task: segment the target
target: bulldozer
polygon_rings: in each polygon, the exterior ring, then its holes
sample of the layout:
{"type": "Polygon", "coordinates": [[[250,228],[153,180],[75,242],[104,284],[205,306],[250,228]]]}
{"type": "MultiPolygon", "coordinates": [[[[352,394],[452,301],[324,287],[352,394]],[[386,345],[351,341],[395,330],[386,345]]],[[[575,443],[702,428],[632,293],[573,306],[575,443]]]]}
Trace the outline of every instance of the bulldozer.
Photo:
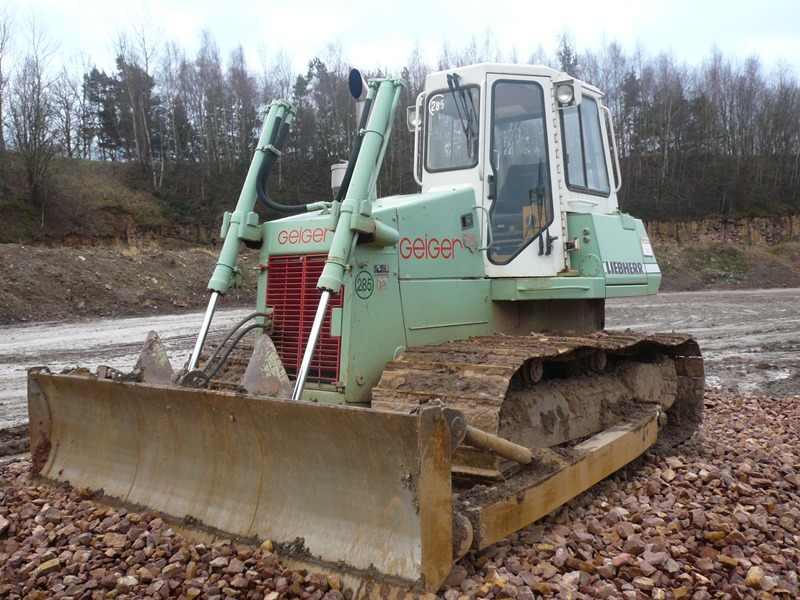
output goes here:
{"type": "Polygon", "coordinates": [[[598,88],[545,66],[484,63],[430,74],[404,117],[415,147],[411,167],[419,192],[378,198],[378,177],[407,83],[400,78],[365,79],[355,70],[348,81],[360,115],[350,160],[331,166],[333,196],[306,204],[283,204],[269,195],[267,182],[280,157],[297,108],[283,99],[271,102],[236,208],[223,216],[220,255],[208,286],[210,297],[194,348],[182,368],[174,369],[156,333],[151,332],[132,372],[123,373],[104,366],[56,374],[43,367],[29,370],[28,393],[33,470],[45,478],[101,491],[112,501],[153,508],[179,523],[248,540],[271,540],[286,559],[349,578],[358,597],[438,591],[457,560],[535,522],[658,444],[671,445],[689,438],[703,418],[703,361],[697,342],[687,334],[605,330],[605,299],[657,294],[662,276],[643,222],[617,208],[621,177],[611,115],[598,88]],[[218,301],[239,279],[241,244],[258,251],[256,309],[220,340],[207,339],[218,301]],[[285,216],[265,221],[254,211],[258,202],[285,216]]]}

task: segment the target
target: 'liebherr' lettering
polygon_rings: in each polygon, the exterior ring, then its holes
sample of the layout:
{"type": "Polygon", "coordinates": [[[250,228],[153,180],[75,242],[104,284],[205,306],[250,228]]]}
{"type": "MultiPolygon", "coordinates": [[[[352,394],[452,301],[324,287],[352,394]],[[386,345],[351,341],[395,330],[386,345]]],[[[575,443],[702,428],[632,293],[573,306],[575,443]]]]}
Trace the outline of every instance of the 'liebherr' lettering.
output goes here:
{"type": "Polygon", "coordinates": [[[605,274],[628,275],[645,274],[644,263],[608,261],[604,261],[604,270],[605,274]]]}

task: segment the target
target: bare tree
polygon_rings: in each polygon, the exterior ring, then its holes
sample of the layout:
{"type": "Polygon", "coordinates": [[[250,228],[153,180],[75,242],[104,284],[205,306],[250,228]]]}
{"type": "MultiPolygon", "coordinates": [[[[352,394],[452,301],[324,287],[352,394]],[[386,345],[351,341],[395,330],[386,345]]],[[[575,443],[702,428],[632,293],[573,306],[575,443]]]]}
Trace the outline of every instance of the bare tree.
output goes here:
{"type": "Polygon", "coordinates": [[[730,61],[726,59],[718,49],[714,47],[710,62],[707,67],[707,72],[711,102],[714,108],[714,129],[712,133],[717,139],[717,152],[728,155],[732,155],[735,144],[735,133],[732,128],[734,120],[733,115],[733,94],[729,91],[733,90],[733,68],[730,61]]]}
{"type": "Polygon", "coordinates": [[[419,93],[423,92],[426,77],[430,74],[431,70],[429,66],[424,62],[418,40],[408,57],[408,63],[407,71],[409,86],[409,94],[411,98],[415,99],[419,93]]]}
{"type": "Polygon", "coordinates": [[[477,46],[477,41],[473,35],[470,43],[466,48],[460,49],[451,45],[448,41],[444,41],[437,62],[437,70],[443,70],[456,68],[470,64],[475,61],[469,59],[470,55],[475,53],[477,46]]]}
{"type": "Polygon", "coordinates": [[[557,54],[559,66],[561,70],[575,77],[581,77],[579,66],[579,61],[577,52],[575,48],[575,43],[572,35],[566,28],[559,37],[557,54]]]}
{"type": "Polygon", "coordinates": [[[484,40],[482,56],[480,58],[481,61],[494,62],[503,62],[505,59],[503,51],[497,42],[497,36],[492,29],[487,27],[487,28],[484,32],[484,40]]]}
{"type": "Polygon", "coordinates": [[[48,74],[47,62],[54,50],[36,23],[35,18],[31,17],[28,51],[23,58],[11,84],[9,97],[10,131],[15,148],[22,158],[31,199],[41,210],[41,225],[44,226],[46,189],[47,182],[51,174],[51,162],[57,151],[54,130],[54,113],[52,91],[53,82],[48,74]]]}
{"type": "Polygon", "coordinates": [[[56,136],[63,155],[69,158],[74,157],[78,152],[78,135],[80,115],[78,109],[80,97],[80,76],[71,69],[68,64],[64,64],[58,77],[54,80],[52,88],[52,97],[54,113],[54,119],[56,136]]]}
{"type": "Polygon", "coordinates": [[[232,169],[238,161],[248,162],[254,149],[256,138],[255,132],[256,128],[257,115],[255,107],[257,96],[255,81],[248,69],[242,45],[238,45],[231,53],[227,73],[227,79],[229,127],[229,135],[231,139],[229,157],[229,163],[232,169]]]}
{"type": "Polygon", "coordinates": [[[260,55],[261,67],[259,86],[260,100],[262,104],[266,104],[275,99],[287,99],[291,98],[293,87],[297,74],[293,71],[291,57],[283,50],[279,50],[269,61],[263,48],[260,55]]]}
{"type": "Polygon", "coordinates": [[[225,97],[223,71],[219,48],[211,32],[205,29],[201,34],[201,44],[195,62],[194,109],[199,120],[196,124],[199,128],[201,138],[200,143],[203,160],[210,170],[212,164],[217,165],[220,173],[225,152],[222,134],[224,127],[225,97]]]}
{"type": "Polygon", "coordinates": [[[316,58],[310,62],[306,78],[308,98],[311,102],[316,115],[313,131],[313,154],[316,158],[327,159],[342,158],[348,156],[356,125],[355,107],[349,94],[347,82],[349,70],[344,58],[342,45],[338,42],[327,46],[321,58],[316,58]]]}
{"type": "Polygon", "coordinates": [[[75,99],[74,117],[75,121],[75,132],[74,153],[77,158],[86,159],[92,158],[97,136],[97,121],[93,109],[88,87],[86,83],[86,77],[92,70],[93,66],[88,56],[81,53],[75,60],[75,65],[70,69],[64,68],[65,72],[69,72],[68,81],[75,99]]]}
{"type": "Polygon", "coordinates": [[[464,47],[452,46],[448,41],[444,41],[437,63],[437,68],[441,70],[469,65],[482,62],[502,62],[503,54],[496,41],[496,36],[489,27],[485,30],[482,44],[473,32],[468,41],[464,47]]]}
{"type": "Polygon", "coordinates": [[[185,87],[180,86],[184,71],[189,68],[184,51],[174,42],[169,42],[165,46],[157,79],[157,84],[163,110],[165,114],[164,125],[166,130],[161,132],[160,138],[161,142],[160,152],[161,156],[170,156],[175,162],[184,162],[190,157],[192,152],[191,137],[192,128],[187,111],[188,98],[185,87]]]}
{"type": "Polygon", "coordinates": [[[3,59],[9,54],[12,28],[12,22],[10,10],[7,6],[1,6],[0,9],[0,158],[5,150],[4,121],[4,100],[8,82],[8,78],[3,67],[3,59]]]}
{"type": "Polygon", "coordinates": [[[656,86],[652,100],[652,104],[655,109],[657,134],[659,139],[659,150],[661,161],[661,179],[664,180],[674,169],[671,160],[672,152],[679,150],[680,143],[683,138],[681,131],[686,122],[688,115],[684,90],[687,79],[685,72],[681,67],[675,65],[673,57],[667,54],[661,53],[656,62],[656,86]]]}
{"type": "Polygon", "coordinates": [[[159,144],[153,140],[155,134],[154,111],[156,100],[152,94],[155,86],[154,69],[157,58],[157,46],[155,42],[161,35],[161,31],[154,25],[146,5],[139,14],[132,17],[132,35],[119,31],[115,44],[117,67],[127,100],[136,158],[140,164],[147,168],[152,177],[153,190],[158,194],[163,180],[164,166],[164,157],[158,150],[159,144]]]}
{"type": "Polygon", "coordinates": [[[734,116],[738,133],[736,155],[749,156],[755,154],[756,139],[758,134],[757,127],[757,121],[761,108],[760,104],[766,84],[761,72],[760,60],[755,56],[750,56],[744,63],[742,71],[736,75],[735,85],[733,91],[735,97],[734,116]]]}
{"type": "Polygon", "coordinates": [[[773,92],[769,97],[765,112],[768,116],[768,121],[765,125],[767,140],[763,147],[774,157],[771,185],[775,189],[779,189],[783,185],[797,185],[800,174],[800,125],[796,116],[800,110],[800,89],[797,82],[792,76],[787,64],[779,64],[776,71],[772,76],[774,82],[772,86],[773,92]]]}
{"type": "Polygon", "coordinates": [[[527,64],[536,65],[541,65],[555,67],[552,59],[545,50],[542,44],[539,44],[535,50],[530,54],[527,60],[527,64]]]}
{"type": "Polygon", "coordinates": [[[625,113],[624,98],[624,89],[626,78],[630,71],[627,59],[621,46],[615,41],[608,43],[604,38],[600,51],[596,53],[588,51],[581,56],[580,61],[582,65],[582,79],[597,86],[606,93],[607,98],[606,103],[609,107],[614,119],[614,128],[619,138],[620,147],[623,153],[627,147],[626,130],[623,126],[623,121],[625,113]]]}

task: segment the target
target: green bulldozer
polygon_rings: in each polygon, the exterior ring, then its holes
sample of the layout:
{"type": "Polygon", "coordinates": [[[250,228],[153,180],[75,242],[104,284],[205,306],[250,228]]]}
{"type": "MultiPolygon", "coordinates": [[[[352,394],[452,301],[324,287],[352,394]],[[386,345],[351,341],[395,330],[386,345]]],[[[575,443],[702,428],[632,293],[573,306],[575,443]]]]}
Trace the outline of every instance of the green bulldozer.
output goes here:
{"type": "Polygon", "coordinates": [[[260,139],[235,210],[223,216],[221,254],[209,283],[210,299],[193,352],[181,369],[173,369],[156,333],[150,333],[134,370],[125,374],[106,367],[58,374],[36,367],[29,373],[29,409],[33,468],[44,477],[103,492],[114,501],[150,507],[181,523],[246,539],[272,540],[288,560],[332,572],[350,581],[357,596],[437,591],[460,556],[486,547],[542,517],[659,443],[676,443],[689,437],[702,419],[703,363],[697,343],[688,335],[605,330],[605,299],[656,294],[662,277],[643,223],[617,208],[620,175],[611,117],[601,91],[558,70],[532,65],[480,64],[431,74],[405,117],[414,139],[413,173],[420,193],[377,198],[377,180],[406,82],[393,77],[366,81],[354,70],[349,85],[359,103],[360,123],[349,162],[332,166],[334,197],[303,205],[284,205],[269,196],[266,184],[279,156],[297,108],[282,99],[269,105],[260,139]],[[237,279],[241,243],[259,250],[256,310],[221,340],[206,340],[217,302],[237,279]],[[254,210],[259,201],[286,216],[263,223],[254,210]]]}

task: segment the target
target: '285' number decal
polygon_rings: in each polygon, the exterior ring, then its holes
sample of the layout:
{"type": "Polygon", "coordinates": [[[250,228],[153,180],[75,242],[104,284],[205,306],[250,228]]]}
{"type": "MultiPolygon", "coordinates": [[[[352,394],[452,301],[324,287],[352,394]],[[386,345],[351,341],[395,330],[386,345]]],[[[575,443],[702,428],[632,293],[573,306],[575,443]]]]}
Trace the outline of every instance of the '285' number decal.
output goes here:
{"type": "Polygon", "coordinates": [[[375,288],[373,276],[367,271],[360,271],[356,277],[355,282],[355,290],[358,297],[365,299],[369,298],[372,294],[375,288]]]}

